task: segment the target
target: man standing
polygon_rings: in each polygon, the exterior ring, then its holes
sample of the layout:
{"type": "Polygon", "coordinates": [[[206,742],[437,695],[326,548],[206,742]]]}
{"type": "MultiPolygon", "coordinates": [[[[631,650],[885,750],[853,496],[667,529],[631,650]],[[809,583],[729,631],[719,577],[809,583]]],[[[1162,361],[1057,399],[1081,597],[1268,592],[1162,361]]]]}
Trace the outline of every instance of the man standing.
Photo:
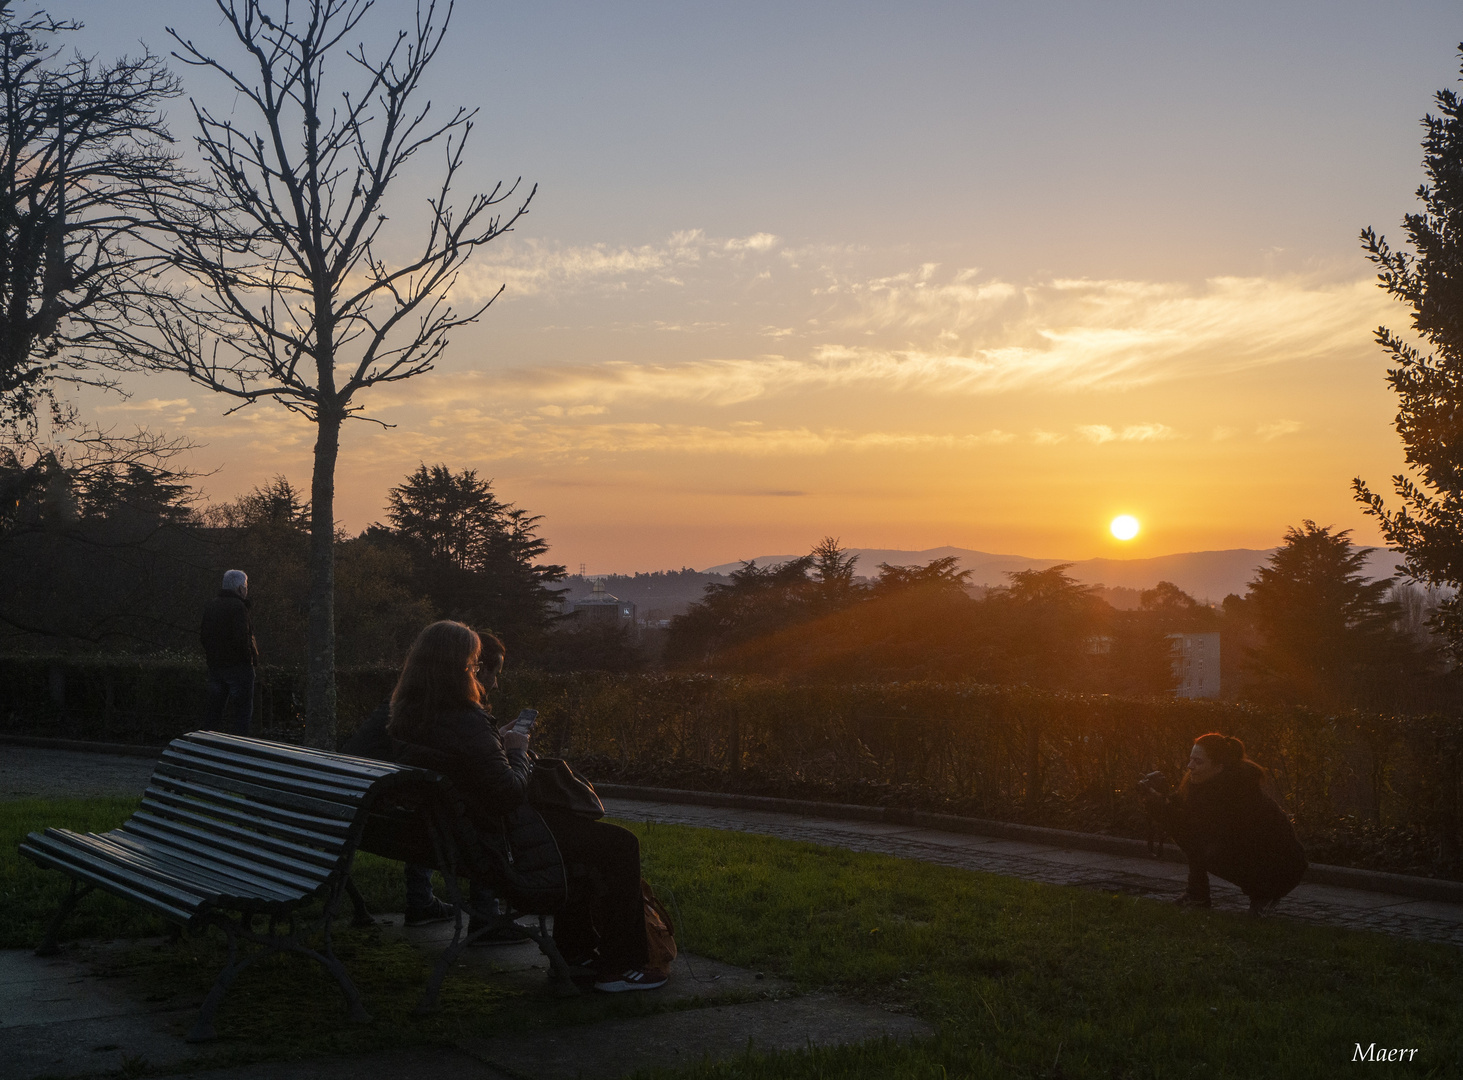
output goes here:
{"type": "Polygon", "coordinates": [[[258,656],[249,609],[247,575],[238,569],[225,572],[219,594],[205,606],[200,634],[208,669],[206,725],[215,730],[222,730],[226,709],[233,703],[234,723],[228,730],[233,734],[248,735],[252,717],[255,665],[258,656]]]}

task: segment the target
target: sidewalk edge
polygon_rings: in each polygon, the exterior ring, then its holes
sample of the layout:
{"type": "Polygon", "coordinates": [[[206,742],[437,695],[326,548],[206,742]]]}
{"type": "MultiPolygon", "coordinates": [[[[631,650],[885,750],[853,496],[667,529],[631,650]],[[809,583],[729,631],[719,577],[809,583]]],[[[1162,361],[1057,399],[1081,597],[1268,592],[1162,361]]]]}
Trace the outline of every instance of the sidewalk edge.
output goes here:
{"type": "Polygon", "coordinates": [[[43,749],[52,749],[76,752],[98,753],[153,758],[158,758],[167,747],[119,743],[86,741],[0,733],[0,745],[12,745],[43,749]]]}

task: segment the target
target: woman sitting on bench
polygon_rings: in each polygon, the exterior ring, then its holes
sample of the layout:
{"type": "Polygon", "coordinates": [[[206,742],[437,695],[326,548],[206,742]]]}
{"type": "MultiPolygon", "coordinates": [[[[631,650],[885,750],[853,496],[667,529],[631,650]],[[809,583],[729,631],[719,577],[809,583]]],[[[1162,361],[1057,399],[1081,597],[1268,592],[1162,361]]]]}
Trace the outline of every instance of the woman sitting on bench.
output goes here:
{"type": "MultiPolygon", "coordinates": [[[[502,643],[492,634],[479,634],[460,622],[442,621],[426,626],[412,647],[392,696],[389,729],[399,761],[435,757],[464,800],[475,825],[488,832],[499,832],[502,817],[523,805],[532,767],[528,736],[512,730],[512,723],[497,727],[491,715],[486,692],[496,687],[505,655],[502,643]]],[[[595,989],[608,992],[654,989],[667,982],[668,972],[649,969],[638,838],[625,828],[547,807],[541,811],[569,871],[569,900],[554,916],[554,939],[569,965],[595,970],[595,989]]]]}

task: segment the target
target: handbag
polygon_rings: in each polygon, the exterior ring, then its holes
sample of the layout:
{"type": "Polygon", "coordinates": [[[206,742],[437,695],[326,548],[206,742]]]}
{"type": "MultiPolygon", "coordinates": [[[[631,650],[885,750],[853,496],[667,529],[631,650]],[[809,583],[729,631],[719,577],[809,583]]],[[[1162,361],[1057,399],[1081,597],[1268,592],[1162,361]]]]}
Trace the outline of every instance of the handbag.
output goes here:
{"type": "Polygon", "coordinates": [[[671,965],[678,955],[678,950],[674,932],[674,927],[669,914],[647,881],[642,878],[641,887],[645,915],[648,959],[647,968],[668,974],[671,965]]]}
{"type": "Polygon", "coordinates": [[[529,804],[538,809],[564,810],[592,819],[605,817],[604,806],[591,783],[572,769],[563,759],[541,757],[536,759],[528,781],[526,796],[529,804]]]}

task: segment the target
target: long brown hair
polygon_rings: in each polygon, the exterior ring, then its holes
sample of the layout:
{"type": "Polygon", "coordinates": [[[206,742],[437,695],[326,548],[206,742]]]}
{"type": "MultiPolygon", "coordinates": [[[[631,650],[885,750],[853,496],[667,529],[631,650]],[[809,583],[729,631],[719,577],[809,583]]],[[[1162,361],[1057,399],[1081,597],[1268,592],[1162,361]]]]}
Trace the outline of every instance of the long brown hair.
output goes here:
{"type": "Polygon", "coordinates": [[[408,654],[391,699],[391,716],[388,729],[393,736],[406,739],[443,712],[481,706],[486,692],[475,675],[479,663],[485,661],[497,664],[503,657],[502,643],[490,633],[482,636],[463,623],[444,620],[429,625],[419,635],[408,654]]]}
{"type": "MultiPolygon", "coordinates": [[[[1222,766],[1225,773],[1235,780],[1242,780],[1258,785],[1279,802],[1279,796],[1270,772],[1247,756],[1244,744],[1240,739],[1214,732],[1198,736],[1193,744],[1202,747],[1211,760],[1222,766]]],[[[1191,788],[1190,775],[1186,772],[1180,784],[1180,792],[1186,795],[1191,788]]]]}
{"type": "Polygon", "coordinates": [[[1237,765],[1247,759],[1244,744],[1240,739],[1214,732],[1199,736],[1194,740],[1194,744],[1203,748],[1210,759],[1223,766],[1237,765]]]}

